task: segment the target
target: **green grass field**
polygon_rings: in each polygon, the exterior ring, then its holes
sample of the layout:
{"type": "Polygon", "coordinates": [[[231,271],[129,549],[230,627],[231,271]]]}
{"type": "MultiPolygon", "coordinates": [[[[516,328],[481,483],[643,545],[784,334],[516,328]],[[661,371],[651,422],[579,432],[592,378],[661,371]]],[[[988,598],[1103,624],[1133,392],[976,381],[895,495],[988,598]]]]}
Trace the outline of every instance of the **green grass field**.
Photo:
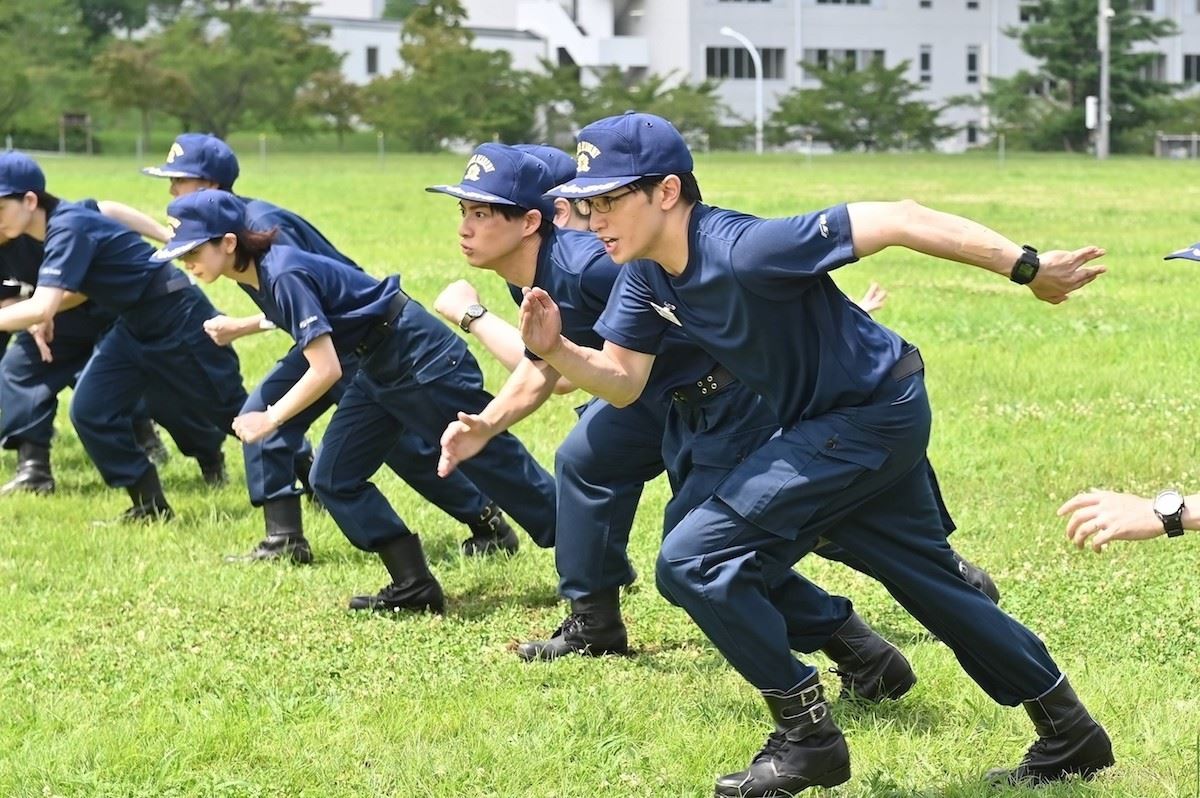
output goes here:
{"type": "MultiPolygon", "coordinates": [[[[420,501],[388,473],[379,482],[424,542],[450,603],[446,617],[363,617],[343,610],[347,597],[387,581],[377,560],[350,547],[327,515],[305,517],[319,562],[312,567],[226,565],[221,555],[245,549],[261,536],[261,515],[246,502],[238,447],[227,441],[232,484],[216,492],[204,489],[196,465],[175,453],[163,479],[180,519],[162,526],[95,525],[125,509],[125,492],[105,488],[70,428],[63,402],[53,459],[60,490],[51,498],[9,498],[0,503],[0,796],[454,796],[708,796],[714,775],[742,768],[769,730],[765,707],[683,614],[658,596],[651,579],[667,482],[656,480],[644,497],[630,548],[642,576],[624,602],[636,656],[527,665],[510,652],[513,641],[550,632],[562,617],[551,553],[528,544],[512,559],[475,562],[457,554],[465,529],[420,501]]],[[[1200,193],[1195,164],[1121,158],[1105,164],[1074,158],[889,156],[833,157],[714,155],[701,158],[696,169],[709,202],[768,215],[788,214],[850,199],[913,199],[986,222],[1015,240],[1045,249],[1096,243],[1108,248],[1109,273],[1063,306],[1053,307],[985,272],[890,251],[837,273],[848,294],[878,279],[892,294],[879,319],[922,347],[936,415],[932,455],[959,526],[955,547],[994,573],[1007,610],[1041,634],[1086,703],[1112,735],[1119,764],[1091,784],[1068,783],[1039,791],[1044,796],[1200,796],[1200,547],[1189,537],[1113,546],[1103,557],[1069,548],[1054,510],[1071,494],[1094,485],[1150,493],[1169,485],[1199,490],[1200,314],[1194,311],[1199,265],[1160,257],[1200,238],[1200,193]]],[[[834,706],[852,749],[854,778],[831,796],[1013,796],[1024,791],[989,791],[980,777],[988,768],[1017,762],[1033,735],[1023,711],[995,706],[961,671],[948,649],[928,636],[874,582],[812,557],[800,567],[829,590],[852,596],[860,613],[907,652],[921,680],[903,701],[880,707],[834,706]]],[[[471,278],[496,312],[517,315],[497,277],[470,271],[457,254],[455,202],[420,189],[459,176],[462,157],[278,156],[264,166],[249,152],[238,188],[302,212],[374,274],[401,273],[408,292],[427,304],[451,279],[471,278]]],[[[125,201],[161,218],[168,199],[166,182],[139,176],[133,159],[43,159],[52,192],[125,201]]],[[[559,399],[515,429],[546,466],[573,419],[574,396],[559,399]]],[[[289,344],[276,332],[239,342],[248,388],[289,344]]],[[[235,287],[222,283],[211,294],[227,313],[252,311],[235,287]]],[[[503,371],[476,348],[493,391],[503,371]]],[[[0,460],[6,476],[15,460],[8,451],[0,460]]]]}

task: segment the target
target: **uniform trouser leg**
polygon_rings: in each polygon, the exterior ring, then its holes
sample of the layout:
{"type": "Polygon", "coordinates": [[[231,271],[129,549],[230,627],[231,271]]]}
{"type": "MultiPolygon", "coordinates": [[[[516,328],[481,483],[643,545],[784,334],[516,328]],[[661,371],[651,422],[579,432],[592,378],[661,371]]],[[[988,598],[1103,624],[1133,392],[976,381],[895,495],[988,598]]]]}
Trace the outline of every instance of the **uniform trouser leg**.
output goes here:
{"type": "Polygon", "coordinates": [[[318,448],[310,477],[314,490],[341,531],[354,546],[365,551],[378,551],[388,543],[411,532],[370,478],[379,470],[397,437],[404,432],[404,427],[360,382],[361,374],[356,376],[341,398],[318,448]]]}
{"type": "MultiPolygon", "coordinates": [[[[269,502],[301,495],[302,491],[296,483],[296,460],[307,447],[305,437],[312,424],[339,399],[354,373],[347,374],[344,369],[343,378],[323,396],[289,419],[275,431],[255,443],[243,444],[246,483],[251,504],[257,507],[269,502]]],[[[261,412],[284,396],[309,368],[301,350],[293,348],[273,366],[249,395],[239,413],[261,412]]]]}
{"type": "Polygon", "coordinates": [[[665,411],[661,403],[639,402],[619,409],[601,400],[594,400],[584,407],[579,420],[556,452],[555,475],[558,492],[557,527],[555,558],[560,580],[559,593],[571,600],[630,583],[635,575],[627,556],[628,540],[644,484],[663,471],[662,440],[665,411]]]}
{"type": "Polygon", "coordinates": [[[144,405],[148,414],[169,434],[179,450],[186,457],[196,457],[210,454],[221,449],[226,437],[230,436],[231,431],[213,423],[209,418],[180,402],[178,397],[163,386],[151,385],[146,388],[144,405]]]}
{"type": "Polygon", "coordinates": [[[53,424],[58,408],[58,393],[72,385],[92,354],[97,339],[57,338],[51,345],[53,360],[48,363],[42,360],[33,337],[26,332],[15,335],[12,345],[0,359],[0,440],[6,448],[13,448],[21,441],[49,448],[53,434],[53,424]]]}
{"type": "Polygon", "coordinates": [[[409,431],[399,435],[384,463],[427,501],[461,523],[468,524],[475,522],[480,518],[491,501],[461,470],[456,470],[444,478],[438,476],[436,471],[441,449],[409,431]]]}

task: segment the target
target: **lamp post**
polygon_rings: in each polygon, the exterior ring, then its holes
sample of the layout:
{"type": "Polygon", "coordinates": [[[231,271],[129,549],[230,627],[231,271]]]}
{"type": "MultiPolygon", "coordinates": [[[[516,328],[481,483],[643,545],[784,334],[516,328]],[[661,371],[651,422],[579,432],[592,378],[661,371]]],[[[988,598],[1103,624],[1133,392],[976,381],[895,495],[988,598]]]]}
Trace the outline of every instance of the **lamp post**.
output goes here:
{"type": "Polygon", "coordinates": [[[724,25],[720,30],[720,34],[734,38],[748,51],[755,70],[755,145],[756,153],[761,155],[763,151],[763,74],[761,58],[758,50],[746,36],[724,25]]]}
{"type": "Polygon", "coordinates": [[[1100,56],[1099,92],[1096,147],[1096,157],[1100,160],[1108,159],[1109,154],[1110,137],[1109,124],[1110,86],[1110,30],[1109,21],[1115,15],[1107,0],[1098,0],[1098,29],[1097,44],[1100,56]]]}

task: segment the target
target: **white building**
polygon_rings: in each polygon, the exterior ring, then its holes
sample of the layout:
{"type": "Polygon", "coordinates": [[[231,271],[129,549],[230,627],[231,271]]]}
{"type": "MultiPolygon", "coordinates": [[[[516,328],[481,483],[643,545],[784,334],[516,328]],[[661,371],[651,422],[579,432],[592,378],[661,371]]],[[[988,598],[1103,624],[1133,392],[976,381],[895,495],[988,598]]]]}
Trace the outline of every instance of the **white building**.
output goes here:
{"type": "MultiPolygon", "coordinates": [[[[738,117],[753,120],[755,108],[753,69],[747,52],[736,40],[719,32],[726,25],[747,37],[758,48],[763,61],[764,114],[769,117],[779,97],[793,87],[817,86],[797,62],[850,58],[862,63],[877,57],[890,67],[909,60],[910,78],[926,87],[922,99],[936,104],[952,96],[979,93],[993,76],[1010,76],[1035,64],[1004,31],[1024,25],[1022,0],[462,0],[479,47],[510,49],[518,66],[535,69],[539,58],[586,67],[614,66],[638,73],[670,74],[695,82],[709,78],[721,81],[721,98],[738,117]]],[[[399,65],[394,45],[385,53],[384,39],[398,43],[399,24],[378,21],[383,0],[325,0],[312,13],[335,25],[333,48],[347,53],[346,71],[354,80],[365,81],[372,74],[385,73],[399,65]],[[372,26],[379,39],[370,44],[362,30],[372,26]]],[[[1173,83],[1200,84],[1200,0],[1136,0],[1146,13],[1174,20],[1182,35],[1158,41],[1153,77],[1173,83]]],[[[942,118],[965,129],[946,149],[961,149],[975,141],[977,128],[987,123],[984,108],[955,108],[942,118]]]]}

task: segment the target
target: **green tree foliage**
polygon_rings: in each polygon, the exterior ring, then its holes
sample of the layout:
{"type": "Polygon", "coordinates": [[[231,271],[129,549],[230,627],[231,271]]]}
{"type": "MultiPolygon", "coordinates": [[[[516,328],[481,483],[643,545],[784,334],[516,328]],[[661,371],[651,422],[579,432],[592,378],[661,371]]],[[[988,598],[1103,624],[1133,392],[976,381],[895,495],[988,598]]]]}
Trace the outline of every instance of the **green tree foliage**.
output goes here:
{"type": "Polygon", "coordinates": [[[386,0],[382,12],[382,18],[387,19],[392,19],[405,20],[413,10],[421,5],[422,0],[386,0]]]}
{"type": "MultiPolygon", "coordinates": [[[[1097,49],[1097,5],[1095,0],[1040,0],[1030,9],[1035,20],[1022,29],[1010,29],[1005,33],[1019,40],[1023,50],[1041,62],[1036,72],[1023,71],[1008,79],[993,78],[983,98],[991,110],[994,129],[1005,134],[1014,145],[1044,150],[1085,150],[1090,136],[1084,125],[1084,104],[1086,96],[1099,94],[1099,55],[1097,49]]],[[[1134,48],[1178,32],[1172,20],[1158,19],[1132,9],[1130,0],[1110,0],[1113,13],[1110,23],[1110,129],[1114,151],[1128,148],[1137,139],[1133,131],[1153,121],[1154,114],[1164,106],[1155,100],[1172,91],[1170,85],[1145,78],[1143,72],[1155,62],[1156,52],[1134,52],[1134,48]]]]}
{"type": "Polygon", "coordinates": [[[300,91],[298,110],[307,116],[317,119],[320,127],[334,131],[337,135],[339,149],[343,147],[344,135],[354,130],[355,121],[363,111],[362,94],[358,86],[346,81],[340,70],[332,69],[315,74],[307,86],[300,91]]]}
{"type": "Polygon", "coordinates": [[[725,141],[730,135],[722,126],[722,117],[727,111],[717,95],[718,85],[712,81],[693,83],[687,81],[673,82],[673,75],[650,74],[636,82],[630,82],[625,74],[616,69],[598,71],[598,81],[595,85],[582,88],[575,103],[575,119],[580,126],[600,118],[619,114],[632,110],[659,115],[670,120],[689,140],[714,143],[713,138],[725,141]]]}
{"type": "Polygon", "coordinates": [[[187,90],[187,78],[178,71],[161,66],[167,60],[161,50],[162,40],[140,42],[114,40],[93,60],[94,92],[115,110],[137,110],[140,115],[143,140],[148,142],[150,138],[152,112],[162,108],[166,98],[177,96],[187,90]]]}
{"type": "Polygon", "coordinates": [[[122,34],[128,38],[132,32],[142,28],[152,19],[156,18],[160,15],[169,16],[178,10],[185,0],[72,0],[73,4],[78,7],[82,23],[86,29],[92,42],[98,42],[111,35],[122,34]]]}
{"type": "Polygon", "coordinates": [[[509,53],[473,49],[471,35],[464,25],[465,13],[458,0],[431,0],[411,11],[402,32],[400,53],[406,68],[401,72],[374,80],[366,88],[363,119],[388,135],[403,148],[421,151],[437,150],[451,139],[520,141],[530,137],[535,117],[536,104],[531,96],[532,76],[513,68],[509,53]]]}
{"type": "Polygon", "coordinates": [[[87,110],[86,95],[87,36],[81,25],[78,11],[71,0],[1,0],[0,5],[0,52],[5,55],[0,77],[0,133],[35,133],[42,141],[57,140],[57,121],[61,112],[87,110]]]}
{"type": "Polygon", "coordinates": [[[910,63],[906,61],[890,68],[873,60],[860,70],[848,62],[838,62],[825,67],[803,63],[805,70],[820,80],[820,87],[812,89],[793,89],[782,97],[770,121],[772,139],[779,142],[791,140],[799,133],[807,133],[839,150],[889,150],[904,147],[930,149],[937,141],[953,134],[955,128],[939,124],[938,119],[943,109],[912,98],[922,88],[905,77],[910,63]]]}
{"type": "Polygon", "coordinates": [[[285,0],[257,0],[250,8],[234,2],[223,5],[208,2],[184,9],[174,23],[145,42],[147,48],[158,53],[156,67],[179,77],[178,89],[159,96],[161,107],[180,119],[186,127],[205,130],[223,137],[233,130],[267,126],[282,130],[293,129],[300,125],[297,105],[301,92],[317,74],[337,67],[340,59],[323,42],[328,30],[306,24],[303,19],[309,5],[285,0]]]}

